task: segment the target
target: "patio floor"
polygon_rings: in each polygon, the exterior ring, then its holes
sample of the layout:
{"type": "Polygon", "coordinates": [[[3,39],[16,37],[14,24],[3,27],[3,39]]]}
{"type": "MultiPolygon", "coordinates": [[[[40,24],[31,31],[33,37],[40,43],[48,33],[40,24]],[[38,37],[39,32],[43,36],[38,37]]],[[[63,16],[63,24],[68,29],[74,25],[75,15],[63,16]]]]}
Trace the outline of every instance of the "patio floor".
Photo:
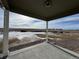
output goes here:
{"type": "MultiPolygon", "coordinates": [[[[15,53],[16,53],[16,54],[8,56],[8,58],[6,59],[79,59],[75,57],[57,48],[49,44],[49,43],[44,42],[39,44],[38,45],[32,46],[31,47],[24,50],[23,52],[19,53],[13,52],[15,53]]],[[[17,50],[17,52],[18,52],[18,51],[17,50]]]]}

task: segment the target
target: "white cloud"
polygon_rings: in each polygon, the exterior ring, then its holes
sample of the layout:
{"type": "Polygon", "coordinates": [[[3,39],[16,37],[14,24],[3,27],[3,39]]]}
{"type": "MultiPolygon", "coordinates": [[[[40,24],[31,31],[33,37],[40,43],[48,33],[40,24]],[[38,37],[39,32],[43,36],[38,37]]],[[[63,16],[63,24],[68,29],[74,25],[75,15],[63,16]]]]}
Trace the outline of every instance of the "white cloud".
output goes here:
{"type": "Polygon", "coordinates": [[[34,26],[32,26],[34,22],[35,23],[42,21],[41,20],[34,18],[26,16],[13,13],[10,13],[10,27],[19,27],[26,28],[30,28],[34,26]]]}
{"type": "Polygon", "coordinates": [[[34,28],[36,28],[45,29],[46,27],[46,22],[44,21],[40,21],[42,22],[35,23],[31,26],[34,28]]]}
{"type": "MultiPolygon", "coordinates": [[[[46,28],[46,22],[38,19],[26,16],[13,13],[10,12],[10,24],[9,22],[10,26],[10,27],[19,28],[41,28],[39,29],[43,28],[46,28]]],[[[71,21],[75,20],[79,20],[79,14],[75,14],[77,15],[74,15],[62,18],[53,20],[51,21],[49,21],[49,28],[60,28],[69,29],[69,28],[73,29],[74,26],[75,28],[79,29],[79,27],[76,25],[79,25],[79,24],[70,25],[64,24],[59,24],[59,22],[63,23],[63,22],[68,21],[72,20],[71,21]]],[[[0,27],[3,27],[3,11],[4,10],[0,9],[0,27]]]]}

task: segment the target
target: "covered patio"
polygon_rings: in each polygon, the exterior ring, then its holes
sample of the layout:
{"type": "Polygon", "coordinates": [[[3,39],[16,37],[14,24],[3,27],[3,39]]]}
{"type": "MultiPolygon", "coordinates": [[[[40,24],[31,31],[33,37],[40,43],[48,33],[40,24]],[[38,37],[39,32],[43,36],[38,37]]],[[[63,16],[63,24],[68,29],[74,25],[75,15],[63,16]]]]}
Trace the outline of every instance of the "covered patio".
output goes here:
{"type": "Polygon", "coordinates": [[[70,15],[74,14],[79,13],[79,0],[71,0],[73,1],[67,0],[0,0],[1,7],[4,11],[4,28],[3,32],[4,30],[3,35],[3,49],[2,53],[3,52],[0,57],[3,59],[77,59],[79,58],[79,54],[76,53],[66,49],[59,46],[54,45],[54,44],[49,42],[48,39],[48,21],[57,19],[58,18],[64,17],[70,15]],[[11,52],[9,52],[8,45],[8,40],[9,24],[9,11],[16,13],[17,13],[28,16],[40,19],[46,21],[46,40],[44,42],[37,44],[34,45],[30,47],[25,48],[11,52]]]}

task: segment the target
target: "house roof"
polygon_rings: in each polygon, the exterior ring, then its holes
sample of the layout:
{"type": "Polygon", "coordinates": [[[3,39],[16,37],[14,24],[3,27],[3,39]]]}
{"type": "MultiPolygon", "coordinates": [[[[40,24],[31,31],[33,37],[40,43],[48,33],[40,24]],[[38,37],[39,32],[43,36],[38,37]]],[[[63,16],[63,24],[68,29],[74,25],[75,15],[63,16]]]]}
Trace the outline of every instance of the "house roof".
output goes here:
{"type": "Polygon", "coordinates": [[[8,10],[12,12],[18,13],[24,15],[33,17],[41,19],[46,21],[53,20],[57,18],[58,18],[70,15],[74,14],[79,12],[79,0],[1,0],[4,7],[8,10]]]}

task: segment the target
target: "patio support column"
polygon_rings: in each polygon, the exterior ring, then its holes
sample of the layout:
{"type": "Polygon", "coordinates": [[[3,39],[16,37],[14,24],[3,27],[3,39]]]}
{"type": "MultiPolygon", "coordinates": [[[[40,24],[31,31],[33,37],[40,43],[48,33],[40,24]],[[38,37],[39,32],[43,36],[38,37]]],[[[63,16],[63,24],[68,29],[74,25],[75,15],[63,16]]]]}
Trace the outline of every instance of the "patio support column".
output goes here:
{"type": "Polygon", "coordinates": [[[3,35],[3,57],[4,57],[8,56],[8,50],[9,52],[8,47],[8,38],[9,26],[9,11],[4,8],[4,22],[3,35]]]}
{"type": "Polygon", "coordinates": [[[48,21],[46,21],[46,42],[48,42],[48,21]]]}

